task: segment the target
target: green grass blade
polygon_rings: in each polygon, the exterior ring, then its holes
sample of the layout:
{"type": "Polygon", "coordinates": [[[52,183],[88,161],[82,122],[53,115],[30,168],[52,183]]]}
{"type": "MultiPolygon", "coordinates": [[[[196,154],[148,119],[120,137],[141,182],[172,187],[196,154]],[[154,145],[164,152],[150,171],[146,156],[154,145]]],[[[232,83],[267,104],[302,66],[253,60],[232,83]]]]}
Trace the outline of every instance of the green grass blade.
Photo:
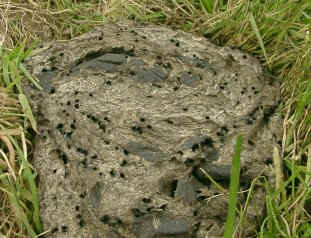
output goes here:
{"type": "Polygon", "coordinates": [[[200,0],[201,3],[205,9],[208,13],[212,13],[213,9],[213,1],[209,0],[200,0]]]}
{"type": "Polygon", "coordinates": [[[229,202],[228,213],[226,222],[225,227],[225,232],[224,237],[227,238],[232,238],[234,232],[235,218],[236,214],[235,212],[237,204],[237,197],[239,189],[240,166],[240,158],[242,150],[243,138],[242,136],[238,136],[235,147],[235,149],[232,162],[231,175],[230,185],[229,192],[229,202]]]}
{"type": "Polygon", "coordinates": [[[7,61],[6,57],[3,57],[3,79],[6,86],[10,84],[9,71],[8,61],[7,61]]]}
{"type": "Polygon", "coordinates": [[[253,14],[251,12],[249,15],[249,20],[252,28],[257,38],[259,44],[262,50],[267,63],[269,63],[268,60],[268,59],[265,48],[263,40],[260,33],[259,29],[257,25],[253,14]]]}
{"type": "Polygon", "coordinates": [[[32,198],[31,202],[32,202],[34,208],[33,215],[33,221],[34,221],[37,232],[40,233],[43,231],[42,226],[40,221],[39,208],[39,201],[38,197],[39,197],[37,189],[35,180],[36,176],[32,171],[29,166],[27,161],[24,160],[24,165],[25,167],[23,172],[25,173],[23,175],[25,179],[26,180],[31,192],[32,198]]]}
{"type": "Polygon", "coordinates": [[[39,90],[43,90],[43,89],[38,83],[30,74],[26,69],[22,63],[20,63],[19,66],[19,68],[23,73],[26,77],[27,78],[32,82],[30,83],[33,83],[39,90]]]}
{"type": "Polygon", "coordinates": [[[22,150],[16,141],[10,136],[9,137],[15,148],[19,158],[20,158],[22,164],[24,165],[23,176],[27,184],[32,196],[31,202],[33,207],[32,217],[32,221],[34,222],[37,233],[41,233],[43,229],[42,226],[40,219],[38,191],[36,185],[36,180],[35,182],[36,175],[32,170],[29,165],[29,163],[25,157],[24,158],[24,154],[22,150]]]}
{"type": "Polygon", "coordinates": [[[37,129],[37,124],[32,112],[31,108],[26,96],[24,94],[20,94],[18,95],[19,101],[20,103],[26,116],[29,120],[34,131],[38,132],[37,129]]]}

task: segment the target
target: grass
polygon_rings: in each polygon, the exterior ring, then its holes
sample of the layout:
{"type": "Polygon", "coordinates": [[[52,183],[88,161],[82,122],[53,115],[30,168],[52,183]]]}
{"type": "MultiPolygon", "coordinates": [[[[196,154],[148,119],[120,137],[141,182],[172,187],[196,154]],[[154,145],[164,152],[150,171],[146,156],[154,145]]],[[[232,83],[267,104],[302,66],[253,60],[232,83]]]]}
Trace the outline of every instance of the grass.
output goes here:
{"type": "MultiPolygon", "coordinates": [[[[130,19],[140,22],[149,22],[167,25],[203,36],[220,45],[238,48],[251,53],[259,59],[273,77],[282,81],[282,100],[278,111],[284,118],[283,123],[284,135],[279,148],[276,147],[272,155],[274,163],[271,168],[276,176],[276,184],[272,185],[260,177],[254,180],[248,192],[248,200],[252,197],[253,187],[260,186],[266,190],[266,215],[259,225],[257,237],[293,237],[306,238],[311,237],[311,135],[311,74],[310,70],[311,60],[311,0],[236,0],[109,0],[105,1],[95,0],[1,0],[0,6],[0,60],[0,236],[13,237],[34,237],[42,232],[38,214],[38,196],[35,182],[36,174],[31,165],[33,130],[36,131],[36,124],[25,96],[20,85],[21,80],[31,80],[34,84],[38,84],[29,74],[23,65],[23,59],[29,55],[36,41],[43,42],[53,39],[69,39],[90,30],[94,26],[122,19],[130,19]]],[[[242,233],[246,205],[238,214],[240,232],[235,233],[238,238],[242,233]]]]}
{"type": "Polygon", "coordinates": [[[225,226],[225,231],[224,238],[231,238],[234,233],[235,221],[237,204],[238,200],[239,185],[240,167],[240,158],[242,150],[243,138],[242,136],[238,136],[237,139],[233,156],[232,163],[231,177],[229,191],[229,202],[228,213],[225,226]]]}

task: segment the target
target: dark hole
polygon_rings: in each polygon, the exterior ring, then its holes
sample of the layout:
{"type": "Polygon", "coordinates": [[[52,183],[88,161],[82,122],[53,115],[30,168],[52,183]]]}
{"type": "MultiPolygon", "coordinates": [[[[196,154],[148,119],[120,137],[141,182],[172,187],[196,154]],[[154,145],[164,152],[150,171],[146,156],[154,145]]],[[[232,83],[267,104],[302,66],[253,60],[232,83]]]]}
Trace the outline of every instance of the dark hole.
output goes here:
{"type": "Polygon", "coordinates": [[[53,86],[50,90],[50,94],[54,94],[56,90],[53,86]]]}
{"type": "Polygon", "coordinates": [[[78,147],[77,148],[77,152],[78,152],[84,155],[85,156],[89,155],[88,154],[88,150],[78,147]]]}
{"type": "Polygon", "coordinates": [[[56,227],[52,229],[51,232],[53,234],[57,232],[58,232],[58,228],[56,227]]]}
{"type": "Polygon", "coordinates": [[[177,189],[178,180],[172,180],[171,183],[171,192],[170,196],[173,197],[174,197],[176,189],[177,189]]]}
{"type": "Polygon", "coordinates": [[[198,150],[199,149],[199,145],[197,144],[193,144],[191,148],[192,150],[192,152],[194,152],[198,150]]]}
{"type": "Polygon", "coordinates": [[[271,157],[269,157],[265,159],[264,162],[266,165],[270,165],[274,162],[273,161],[271,157]]]}
{"type": "Polygon", "coordinates": [[[140,118],[141,123],[142,122],[145,122],[145,118],[140,118]]]}
{"type": "Polygon", "coordinates": [[[184,163],[187,165],[185,166],[191,166],[194,162],[194,160],[190,158],[187,158],[184,163]]]}
{"type": "Polygon", "coordinates": [[[253,121],[249,119],[246,119],[246,124],[250,125],[253,124],[253,121]]]}
{"type": "Polygon", "coordinates": [[[152,129],[152,126],[151,125],[147,125],[148,130],[149,129],[152,129]]]}
{"type": "Polygon", "coordinates": [[[67,232],[68,231],[68,227],[67,226],[63,226],[61,227],[62,231],[63,232],[67,232]]]}
{"type": "MultiPolygon", "coordinates": [[[[137,126],[133,126],[132,129],[134,132],[139,132],[137,133],[142,134],[143,133],[143,129],[141,127],[137,126]]],[[[148,126],[147,125],[147,127],[148,127],[148,126]]]]}
{"type": "Polygon", "coordinates": [[[79,198],[83,198],[82,199],[86,197],[87,193],[86,192],[82,192],[79,196],[81,197],[79,198]]]}
{"type": "Polygon", "coordinates": [[[130,155],[129,154],[129,151],[125,149],[123,151],[126,156],[130,155]]]}
{"type": "Polygon", "coordinates": [[[107,145],[111,144],[110,143],[110,141],[106,140],[103,142],[107,145]]]}
{"type": "Polygon", "coordinates": [[[104,123],[100,121],[98,123],[99,129],[101,129],[104,133],[106,130],[106,128],[104,123]]]}
{"type": "Polygon", "coordinates": [[[125,160],[123,160],[120,165],[123,166],[127,165],[127,161],[125,160]]]}
{"type": "Polygon", "coordinates": [[[75,130],[76,128],[75,124],[71,123],[70,128],[71,126],[71,129],[75,130]]]}
{"type": "Polygon", "coordinates": [[[124,173],[121,172],[120,175],[120,177],[124,179],[125,177],[124,173]]]}
{"type": "Polygon", "coordinates": [[[144,198],[141,200],[145,203],[151,203],[151,199],[149,198],[144,198]]]}
{"type": "Polygon", "coordinates": [[[67,164],[68,163],[68,159],[67,155],[63,152],[61,152],[60,155],[60,157],[64,164],[67,164]]]}
{"type": "Polygon", "coordinates": [[[110,172],[110,174],[113,178],[116,174],[116,173],[113,168],[110,172]]]}
{"type": "Polygon", "coordinates": [[[174,122],[172,120],[168,119],[164,120],[169,124],[174,124],[174,122]]]}
{"type": "Polygon", "coordinates": [[[106,215],[105,215],[101,217],[100,216],[100,221],[105,224],[109,223],[110,219],[110,216],[106,215]]]}
{"type": "Polygon", "coordinates": [[[76,207],[75,205],[75,210],[78,211],[79,211],[80,207],[77,205],[76,207]]]}
{"type": "Polygon", "coordinates": [[[252,140],[248,139],[248,144],[252,146],[254,146],[254,144],[255,144],[252,140]]]}
{"type": "Polygon", "coordinates": [[[202,201],[208,198],[207,197],[207,196],[202,195],[197,198],[198,201],[202,201]]]}
{"type": "Polygon", "coordinates": [[[205,146],[209,147],[213,147],[213,139],[210,137],[208,137],[204,139],[205,140],[200,143],[200,144],[202,147],[205,146]]]}
{"type": "Polygon", "coordinates": [[[65,124],[60,123],[58,125],[57,123],[56,129],[59,130],[63,129],[64,125],[65,124]]]}
{"type": "Polygon", "coordinates": [[[195,224],[194,227],[194,231],[198,231],[201,224],[200,222],[199,222],[195,224]]]}
{"type": "Polygon", "coordinates": [[[140,217],[144,215],[144,213],[142,213],[139,209],[135,208],[131,209],[132,212],[135,217],[140,217]]]}
{"type": "Polygon", "coordinates": [[[91,159],[97,159],[98,158],[97,154],[95,154],[91,156],[91,159]]]}
{"type": "Polygon", "coordinates": [[[84,220],[82,218],[79,222],[79,226],[82,228],[85,224],[84,220]]]}
{"type": "Polygon", "coordinates": [[[87,159],[83,159],[81,162],[81,163],[85,169],[86,168],[88,167],[87,159]]]}

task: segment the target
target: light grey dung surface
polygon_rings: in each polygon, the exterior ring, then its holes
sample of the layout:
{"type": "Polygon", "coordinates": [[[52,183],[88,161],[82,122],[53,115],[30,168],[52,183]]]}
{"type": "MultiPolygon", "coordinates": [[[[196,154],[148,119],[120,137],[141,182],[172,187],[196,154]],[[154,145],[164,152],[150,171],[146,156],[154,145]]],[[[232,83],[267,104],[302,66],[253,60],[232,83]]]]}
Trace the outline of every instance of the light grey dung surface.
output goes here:
{"type": "MultiPolygon", "coordinates": [[[[45,91],[40,91],[27,84],[24,88],[29,98],[39,125],[39,134],[36,138],[33,162],[39,176],[39,184],[41,216],[45,229],[50,229],[47,238],[119,238],[194,237],[221,236],[226,215],[227,204],[226,195],[219,195],[220,191],[204,176],[202,169],[227,189],[229,183],[232,155],[236,138],[241,133],[244,137],[244,148],[241,160],[241,189],[246,189],[254,177],[261,175],[269,176],[269,168],[273,146],[278,144],[281,133],[279,119],[275,112],[279,98],[279,84],[264,74],[261,66],[255,58],[239,51],[216,46],[205,39],[187,33],[153,25],[136,25],[130,21],[116,24],[107,24],[70,41],[48,43],[36,50],[26,63],[29,70],[38,78],[45,91]]],[[[261,217],[264,207],[263,190],[257,189],[249,210],[246,237],[250,236],[254,230],[256,218],[261,217]]],[[[242,205],[246,194],[240,194],[239,199],[242,205]]]]}

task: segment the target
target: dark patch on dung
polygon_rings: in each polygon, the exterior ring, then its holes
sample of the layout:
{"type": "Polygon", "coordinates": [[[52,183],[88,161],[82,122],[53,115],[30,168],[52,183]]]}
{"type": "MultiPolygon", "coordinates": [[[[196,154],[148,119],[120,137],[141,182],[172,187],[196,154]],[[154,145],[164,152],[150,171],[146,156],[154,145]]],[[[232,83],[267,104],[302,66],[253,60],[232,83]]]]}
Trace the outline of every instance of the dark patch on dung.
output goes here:
{"type": "Polygon", "coordinates": [[[134,142],[130,142],[127,146],[126,150],[130,153],[141,157],[150,162],[159,162],[164,160],[168,157],[167,156],[164,152],[152,145],[150,145],[134,142]]]}
{"type": "Polygon", "coordinates": [[[145,82],[156,83],[161,82],[167,78],[167,72],[161,67],[152,67],[154,68],[141,69],[137,69],[134,71],[136,76],[136,79],[140,81],[145,82]]]}
{"type": "Polygon", "coordinates": [[[152,216],[149,215],[139,218],[136,224],[135,227],[136,234],[138,238],[153,238],[165,236],[170,236],[174,237],[185,234],[191,235],[192,227],[192,222],[190,218],[184,217],[177,217],[167,214],[158,214],[160,215],[152,216]]]}
{"type": "Polygon", "coordinates": [[[204,184],[209,185],[211,181],[209,179],[205,174],[203,171],[204,171],[216,181],[221,181],[226,182],[230,181],[231,173],[231,166],[227,165],[226,165],[207,163],[202,164],[202,165],[194,167],[193,172],[192,172],[194,177],[204,184]]]}
{"type": "Polygon", "coordinates": [[[191,179],[187,178],[185,178],[178,180],[178,181],[175,192],[174,193],[174,197],[183,199],[186,202],[192,202],[196,201],[197,195],[196,191],[200,189],[201,186],[199,182],[192,178],[191,179]]]}
{"type": "Polygon", "coordinates": [[[127,56],[122,54],[116,54],[108,53],[101,56],[95,58],[91,60],[86,61],[82,63],[75,67],[75,70],[82,69],[91,69],[96,71],[103,70],[109,72],[113,72],[117,70],[117,66],[122,64],[126,62],[127,58],[127,56]]]}
{"type": "MultiPolygon", "coordinates": [[[[55,77],[56,79],[56,77],[58,73],[57,71],[48,71],[46,72],[42,72],[39,76],[40,84],[45,92],[50,92],[50,94],[52,94],[51,92],[53,92],[52,87],[53,89],[52,82],[55,77]]],[[[55,92],[55,87],[54,89],[54,94],[55,92]]]]}
{"type": "Polygon", "coordinates": [[[277,108],[277,104],[276,106],[271,106],[264,109],[264,114],[263,119],[265,123],[268,123],[271,117],[275,112],[277,108]]]}
{"type": "Polygon", "coordinates": [[[200,76],[196,74],[190,74],[187,72],[182,73],[179,77],[180,82],[186,84],[187,86],[194,87],[198,85],[200,80],[201,80],[200,76]]]}
{"type": "Polygon", "coordinates": [[[159,184],[161,193],[162,193],[168,196],[173,197],[175,196],[175,192],[177,187],[178,181],[179,180],[168,178],[162,178],[161,180],[160,178],[159,184]]]}
{"type": "Polygon", "coordinates": [[[91,188],[89,196],[89,200],[95,209],[98,207],[100,202],[102,198],[102,194],[104,187],[104,185],[100,182],[96,182],[96,184],[91,188]]]}

